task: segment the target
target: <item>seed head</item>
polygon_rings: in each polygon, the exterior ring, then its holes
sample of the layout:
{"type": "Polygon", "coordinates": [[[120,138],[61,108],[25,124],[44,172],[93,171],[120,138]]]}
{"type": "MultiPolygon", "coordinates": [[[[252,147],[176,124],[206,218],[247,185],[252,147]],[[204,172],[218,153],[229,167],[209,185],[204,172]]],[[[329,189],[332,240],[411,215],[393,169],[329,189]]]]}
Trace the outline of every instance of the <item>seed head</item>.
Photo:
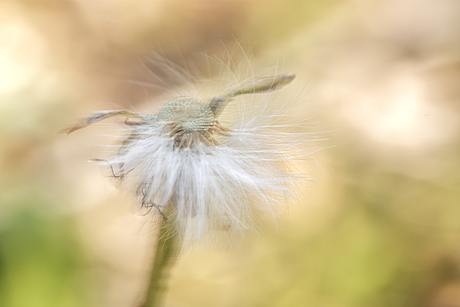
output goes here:
{"type": "Polygon", "coordinates": [[[228,230],[230,234],[251,228],[255,219],[263,213],[275,214],[295,193],[296,182],[306,180],[304,176],[296,174],[292,165],[310,154],[303,146],[311,141],[306,132],[292,132],[293,128],[302,129],[297,125],[304,122],[286,123],[288,108],[272,112],[273,98],[270,92],[281,88],[294,79],[295,74],[283,74],[272,77],[266,77],[253,80],[209,100],[190,97],[177,97],[167,102],[156,116],[128,111],[102,111],[88,117],[68,129],[68,133],[113,116],[123,116],[137,119],[136,123],[127,122],[129,134],[120,144],[116,153],[108,160],[102,160],[110,166],[112,174],[118,181],[119,186],[132,192],[143,208],[151,209],[167,221],[163,212],[174,212],[176,228],[181,234],[184,241],[197,241],[216,230],[228,230]],[[232,126],[224,126],[217,121],[226,107],[235,97],[249,94],[259,94],[261,103],[254,106],[232,126]]]}

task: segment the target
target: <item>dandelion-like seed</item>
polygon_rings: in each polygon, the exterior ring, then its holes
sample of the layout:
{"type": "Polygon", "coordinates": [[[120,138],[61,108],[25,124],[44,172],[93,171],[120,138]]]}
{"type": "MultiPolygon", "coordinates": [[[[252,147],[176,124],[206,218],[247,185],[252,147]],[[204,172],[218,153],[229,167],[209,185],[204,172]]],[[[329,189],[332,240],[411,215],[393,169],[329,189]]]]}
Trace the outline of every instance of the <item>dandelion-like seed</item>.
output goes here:
{"type": "MultiPolygon", "coordinates": [[[[122,141],[116,154],[108,160],[102,160],[110,166],[113,175],[120,185],[132,191],[143,207],[158,213],[169,227],[169,231],[175,233],[182,242],[198,241],[216,229],[232,231],[246,230],[252,226],[254,217],[261,213],[277,214],[277,207],[284,204],[296,181],[306,179],[292,172],[290,165],[292,161],[309,155],[302,146],[308,142],[304,133],[292,132],[297,126],[284,123],[285,112],[270,114],[271,92],[283,87],[295,78],[295,74],[280,74],[275,76],[255,79],[207,101],[192,97],[178,97],[169,101],[156,116],[126,111],[102,111],[90,116],[76,124],[67,131],[69,133],[105,119],[116,116],[132,118],[137,121],[125,121],[129,128],[129,136],[122,141]],[[228,103],[237,96],[264,93],[265,104],[252,106],[253,116],[247,116],[231,127],[225,126],[218,121],[228,103]]],[[[148,297],[158,290],[158,281],[161,277],[161,269],[167,262],[168,255],[160,255],[157,251],[148,297]]],[[[168,247],[164,247],[164,254],[168,254],[168,247]]],[[[166,235],[165,241],[171,238],[166,235]]]]}

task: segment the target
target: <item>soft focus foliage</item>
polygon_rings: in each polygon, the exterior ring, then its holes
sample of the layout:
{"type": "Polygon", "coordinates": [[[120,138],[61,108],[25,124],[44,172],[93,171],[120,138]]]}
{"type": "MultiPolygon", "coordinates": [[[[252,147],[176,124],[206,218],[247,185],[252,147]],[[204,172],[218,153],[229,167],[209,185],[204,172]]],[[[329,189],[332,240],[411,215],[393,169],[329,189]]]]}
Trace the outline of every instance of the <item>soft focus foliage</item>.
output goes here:
{"type": "MultiPolygon", "coordinates": [[[[351,0],[347,1],[245,1],[235,0],[161,1],[5,0],[0,6],[0,306],[134,306],[139,300],[147,279],[153,238],[146,218],[132,216],[129,198],[116,190],[96,167],[81,162],[98,156],[101,144],[107,144],[110,127],[102,125],[65,137],[56,133],[85,114],[98,110],[123,109],[153,113],[184,85],[178,80],[153,80],[147,67],[138,61],[153,50],[188,70],[209,71],[192,61],[202,51],[212,56],[242,54],[238,43],[253,54],[254,67],[272,66],[277,63],[286,71],[298,74],[291,90],[304,94],[305,106],[318,115],[310,120],[334,134],[328,145],[334,146],[315,155],[322,170],[309,166],[322,183],[311,184],[305,195],[278,224],[262,221],[261,232],[237,239],[231,247],[197,248],[184,254],[173,273],[166,306],[322,306],[326,307],[369,306],[460,306],[460,193],[459,160],[460,3],[456,1],[351,0]]],[[[216,77],[211,68],[208,78],[216,77]]]]}

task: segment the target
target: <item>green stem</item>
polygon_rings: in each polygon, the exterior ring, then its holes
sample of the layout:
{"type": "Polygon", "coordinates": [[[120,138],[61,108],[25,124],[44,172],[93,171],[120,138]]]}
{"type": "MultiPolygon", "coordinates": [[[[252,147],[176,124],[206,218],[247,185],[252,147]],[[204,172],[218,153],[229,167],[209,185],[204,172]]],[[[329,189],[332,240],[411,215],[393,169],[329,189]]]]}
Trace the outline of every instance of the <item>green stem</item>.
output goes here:
{"type": "Polygon", "coordinates": [[[162,306],[167,286],[167,282],[170,276],[170,271],[175,262],[179,251],[178,236],[175,226],[175,219],[171,214],[173,206],[169,205],[165,213],[165,214],[169,219],[161,229],[159,235],[157,244],[155,248],[155,253],[153,261],[153,266],[145,299],[141,306],[142,307],[157,307],[162,306]]]}

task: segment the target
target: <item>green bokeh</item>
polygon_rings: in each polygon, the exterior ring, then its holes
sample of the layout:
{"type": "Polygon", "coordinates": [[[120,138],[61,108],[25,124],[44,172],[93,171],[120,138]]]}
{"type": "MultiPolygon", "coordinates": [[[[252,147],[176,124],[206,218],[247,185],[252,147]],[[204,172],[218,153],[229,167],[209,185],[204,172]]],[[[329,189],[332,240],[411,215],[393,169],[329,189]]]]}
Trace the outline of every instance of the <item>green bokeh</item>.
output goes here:
{"type": "Polygon", "coordinates": [[[46,213],[47,203],[37,198],[28,198],[15,203],[18,209],[12,212],[6,217],[2,217],[2,225],[0,229],[0,306],[11,307],[48,307],[53,306],[60,307],[89,306],[89,289],[86,258],[82,250],[71,219],[46,213]]]}

